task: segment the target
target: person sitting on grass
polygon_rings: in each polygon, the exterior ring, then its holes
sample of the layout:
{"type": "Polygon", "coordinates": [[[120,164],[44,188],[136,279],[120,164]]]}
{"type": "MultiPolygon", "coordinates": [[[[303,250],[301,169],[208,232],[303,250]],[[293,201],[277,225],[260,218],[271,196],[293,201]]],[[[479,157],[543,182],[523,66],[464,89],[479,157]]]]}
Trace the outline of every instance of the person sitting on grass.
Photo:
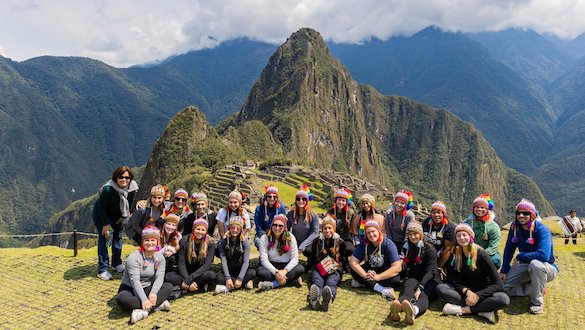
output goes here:
{"type": "Polygon", "coordinates": [[[433,245],[423,240],[423,232],[422,227],[416,220],[409,222],[406,231],[408,241],[403,245],[404,256],[403,260],[406,270],[407,279],[405,282],[399,299],[392,302],[390,316],[393,321],[400,321],[400,312],[404,312],[405,316],[404,320],[407,324],[414,325],[415,318],[425,313],[430,303],[437,298],[436,290],[439,280],[437,268],[437,254],[433,245]]]}
{"type": "Polygon", "coordinates": [[[402,269],[402,263],[395,245],[389,238],[385,237],[382,231],[382,225],[374,220],[370,220],[365,223],[365,235],[366,239],[355,248],[354,252],[349,261],[351,269],[352,281],[352,287],[357,287],[364,286],[379,293],[385,298],[389,300],[395,300],[395,294],[393,288],[399,285],[400,281],[400,273],[402,269]]]}
{"type": "Polygon", "coordinates": [[[279,200],[279,191],[274,185],[264,186],[265,193],[260,204],[256,208],[254,214],[254,220],[256,232],[254,239],[254,245],[258,248],[260,239],[270,228],[270,226],[275,215],[280,214],[286,214],[286,209],[284,203],[279,200]]]}
{"type": "Polygon", "coordinates": [[[163,255],[158,252],[160,236],[160,231],[156,227],[148,225],[142,231],[142,238],[140,248],[129,255],[125,264],[125,269],[119,289],[116,297],[116,301],[121,308],[126,311],[132,311],[130,323],[135,323],[147,317],[151,311],[169,311],[171,306],[167,298],[173,289],[173,284],[164,281],[165,271],[165,259],[163,255]]]}
{"type": "Polygon", "coordinates": [[[321,226],[321,232],[313,244],[310,264],[314,265],[311,274],[312,284],[309,291],[309,303],[313,310],[319,310],[328,311],[329,307],[336,297],[337,287],[341,280],[344,264],[348,263],[345,246],[346,242],[336,233],[336,222],[330,215],[326,215],[321,226]]]}
{"type": "Polygon", "coordinates": [[[177,253],[180,249],[180,245],[179,243],[182,237],[180,233],[177,230],[180,219],[176,214],[170,214],[165,217],[162,227],[161,238],[161,248],[160,252],[165,258],[166,265],[165,274],[165,282],[169,282],[173,284],[175,292],[171,295],[170,299],[174,299],[178,297],[180,292],[180,286],[182,283],[182,277],[177,273],[177,253]]]}
{"type": "Polygon", "coordinates": [[[501,257],[499,251],[498,251],[501,240],[501,231],[499,226],[495,221],[495,214],[493,211],[494,204],[489,194],[482,194],[475,199],[472,204],[472,213],[469,218],[464,221],[472,227],[474,231],[476,239],[475,242],[485,250],[497,269],[499,269],[501,265],[501,257]]]}
{"type": "Polygon", "coordinates": [[[443,313],[449,315],[477,314],[492,323],[496,323],[496,312],[509,304],[510,300],[504,289],[503,284],[494,265],[489,256],[480,246],[474,243],[474,231],[467,223],[460,223],[455,229],[457,245],[454,249],[447,271],[446,283],[442,283],[437,286],[437,293],[446,303],[443,308],[443,313]]]}
{"type": "Polygon", "coordinates": [[[259,256],[260,262],[256,270],[257,276],[260,281],[258,284],[258,291],[268,290],[288,284],[296,283],[299,287],[303,285],[301,276],[305,271],[304,265],[299,264],[297,241],[293,234],[288,231],[287,226],[287,217],[283,214],[274,216],[271,227],[262,237],[259,245],[259,256]]]}
{"type": "Polygon", "coordinates": [[[182,238],[180,242],[179,252],[177,254],[177,266],[182,279],[181,289],[191,292],[197,291],[202,292],[207,291],[208,285],[215,280],[216,274],[209,269],[213,262],[216,245],[214,240],[207,234],[208,226],[207,221],[201,218],[196,218],[193,224],[193,230],[191,234],[182,238]]]}
{"type": "Polygon", "coordinates": [[[218,273],[216,277],[216,281],[215,294],[226,293],[239,288],[253,289],[253,280],[256,275],[256,271],[250,267],[250,242],[242,237],[242,232],[245,220],[238,216],[230,219],[228,226],[228,231],[225,239],[221,240],[219,244],[219,254],[221,261],[222,272],[218,273]]]}
{"type": "Polygon", "coordinates": [[[505,291],[511,296],[530,296],[530,312],[534,314],[544,314],[544,295],[546,284],[558,276],[559,269],[555,261],[551,231],[540,221],[540,217],[533,203],[523,198],[516,206],[515,221],[511,224],[503,255],[503,263],[500,273],[501,278],[504,282],[505,291]],[[514,253],[517,248],[518,252],[514,258],[514,253]],[[513,266],[509,265],[513,258],[513,266]]]}

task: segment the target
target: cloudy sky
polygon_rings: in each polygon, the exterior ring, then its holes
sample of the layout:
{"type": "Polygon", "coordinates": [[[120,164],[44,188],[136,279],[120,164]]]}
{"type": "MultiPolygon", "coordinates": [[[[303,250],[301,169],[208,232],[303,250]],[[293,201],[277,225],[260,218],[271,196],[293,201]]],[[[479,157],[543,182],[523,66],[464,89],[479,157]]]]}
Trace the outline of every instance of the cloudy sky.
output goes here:
{"type": "Polygon", "coordinates": [[[573,38],[585,31],[585,0],[324,0],[210,0],[204,1],[182,0],[4,0],[0,9],[0,55],[19,61],[42,55],[69,56],[84,56],[100,60],[114,66],[121,67],[161,60],[171,55],[213,46],[219,41],[242,37],[275,43],[281,43],[292,33],[302,27],[312,27],[321,33],[325,39],[337,42],[359,42],[374,37],[385,39],[394,35],[410,35],[429,25],[436,25],[446,30],[470,32],[504,29],[510,27],[530,28],[542,33],[552,33],[564,38],[573,38]]]}

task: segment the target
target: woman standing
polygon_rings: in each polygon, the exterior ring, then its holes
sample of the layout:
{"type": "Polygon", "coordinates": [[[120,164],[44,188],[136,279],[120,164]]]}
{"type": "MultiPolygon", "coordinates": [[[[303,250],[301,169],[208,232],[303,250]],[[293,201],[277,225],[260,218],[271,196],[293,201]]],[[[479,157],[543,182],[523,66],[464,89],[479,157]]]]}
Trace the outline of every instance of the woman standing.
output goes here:
{"type": "Polygon", "coordinates": [[[375,207],[376,202],[373,195],[365,193],[360,198],[360,212],[353,217],[350,227],[350,231],[355,246],[366,240],[365,233],[365,225],[367,221],[372,220],[378,223],[385,238],[385,232],[384,217],[380,214],[376,212],[375,207]]]}
{"type": "Polygon", "coordinates": [[[130,238],[139,245],[141,241],[141,233],[143,228],[147,225],[153,225],[157,226],[160,219],[164,211],[164,205],[165,191],[163,185],[157,185],[152,187],[150,193],[150,199],[144,208],[140,208],[137,202],[137,207],[136,212],[134,212],[127,223],[125,231],[128,237],[130,238]]]}
{"type": "Polygon", "coordinates": [[[409,223],[415,219],[415,216],[411,209],[413,205],[413,196],[409,191],[401,190],[396,193],[393,204],[386,212],[385,221],[385,225],[387,236],[394,242],[398,249],[400,249],[406,241],[406,229],[409,223]]]}
{"type": "Polygon", "coordinates": [[[244,207],[243,209],[242,202],[243,198],[241,193],[235,190],[229,194],[228,199],[228,204],[226,207],[219,210],[216,219],[219,223],[218,230],[219,228],[220,238],[223,239],[227,231],[227,228],[229,221],[232,217],[239,216],[243,218],[245,222],[242,235],[246,240],[248,237],[248,232],[251,227],[250,217],[248,213],[244,207]]]}
{"type": "Polygon", "coordinates": [[[496,311],[507,306],[511,302],[508,296],[504,291],[504,287],[496,268],[488,255],[481,247],[474,243],[474,232],[468,224],[462,223],[456,226],[455,232],[458,245],[454,249],[454,254],[448,267],[446,283],[438,284],[437,293],[446,303],[443,308],[443,313],[449,315],[477,314],[492,323],[496,322],[496,311]]]}
{"type": "Polygon", "coordinates": [[[219,255],[221,260],[222,272],[218,273],[216,277],[216,282],[215,293],[227,293],[233,290],[241,288],[253,289],[253,280],[256,275],[255,269],[250,268],[250,244],[249,240],[244,239],[242,233],[245,220],[240,217],[232,217],[228,225],[228,231],[225,238],[219,244],[219,255]]]}
{"type": "Polygon", "coordinates": [[[408,279],[405,281],[401,296],[392,302],[390,317],[393,321],[400,321],[400,311],[405,313],[405,322],[410,325],[414,324],[415,318],[425,313],[430,303],[437,298],[436,289],[439,280],[437,272],[437,257],[435,248],[429,243],[423,241],[423,230],[421,225],[415,221],[411,221],[406,228],[408,241],[403,246],[404,255],[403,262],[405,266],[408,279]]]}
{"type": "MultiPolygon", "coordinates": [[[[345,242],[346,255],[349,256],[354,252],[354,246],[350,231],[350,225],[353,213],[350,207],[352,204],[353,197],[350,191],[344,187],[343,187],[336,192],[333,207],[327,213],[335,220],[336,226],[336,232],[345,242]]],[[[349,267],[348,263],[343,266],[345,267],[349,267]]],[[[349,268],[345,269],[349,272],[349,268]]]]}
{"type": "Polygon", "coordinates": [[[173,198],[173,203],[167,203],[166,210],[162,216],[163,218],[172,213],[178,216],[180,220],[178,228],[178,232],[182,233],[184,228],[187,223],[191,223],[194,221],[195,217],[193,213],[188,204],[188,194],[186,190],[180,188],[175,191],[173,198]]]}
{"type": "Polygon", "coordinates": [[[147,317],[150,311],[166,311],[170,310],[170,304],[167,299],[172,289],[172,284],[164,282],[165,264],[165,259],[161,254],[157,252],[159,248],[160,231],[155,227],[150,225],[143,228],[140,249],[129,255],[126,262],[125,269],[116,299],[117,303],[123,310],[132,311],[130,323],[134,323],[147,317]]]}
{"type": "Polygon", "coordinates": [[[259,279],[258,288],[259,291],[272,289],[286,284],[297,283],[300,287],[302,284],[301,276],[305,271],[304,265],[299,264],[297,242],[295,237],[287,229],[287,217],[282,214],[274,216],[271,227],[262,237],[260,241],[259,255],[260,263],[256,272],[259,279]]]}
{"type": "Polygon", "coordinates": [[[213,282],[216,276],[214,272],[209,269],[213,262],[216,245],[213,239],[207,234],[208,224],[206,220],[199,218],[193,222],[193,230],[191,234],[182,238],[179,244],[180,246],[177,256],[177,264],[179,272],[182,278],[181,288],[190,292],[201,291],[206,291],[209,284],[213,282]]]}
{"type": "Polygon", "coordinates": [[[476,238],[475,243],[483,248],[490,257],[496,268],[499,269],[501,265],[501,257],[499,251],[498,251],[501,240],[501,231],[499,226],[495,221],[495,214],[493,211],[494,204],[489,194],[482,194],[475,199],[472,204],[472,213],[469,218],[464,221],[472,227],[476,238]]]}
{"type": "Polygon", "coordinates": [[[312,199],[312,195],[306,184],[298,190],[296,194],[294,206],[292,210],[287,213],[287,228],[289,228],[297,241],[298,245],[298,250],[308,257],[311,255],[312,244],[319,234],[319,219],[316,213],[310,208],[309,203],[312,199]]]}
{"type": "Polygon", "coordinates": [[[365,286],[379,293],[385,298],[389,300],[394,300],[395,296],[393,288],[400,283],[400,273],[402,269],[402,263],[397,250],[393,242],[383,235],[381,225],[376,221],[370,220],[366,222],[364,231],[366,239],[357,246],[349,262],[351,267],[352,283],[353,287],[365,286]]]}
{"type": "Polygon", "coordinates": [[[345,242],[336,232],[336,222],[330,215],[326,215],[323,220],[321,232],[313,244],[310,264],[315,265],[311,273],[312,283],[309,292],[309,302],[311,307],[315,310],[320,309],[324,311],[328,311],[330,305],[334,300],[336,296],[337,286],[341,280],[343,267],[348,263],[345,246],[345,242]]]}
{"type": "Polygon", "coordinates": [[[111,178],[101,189],[97,200],[94,205],[92,214],[94,223],[98,233],[98,267],[97,269],[98,277],[103,280],[111,280],[112,276],[108,270],[109,266],[109,257],[106,242],[109,236],[112,235],[112,266],[120,273],[124,271],[124,266],[121,259],[122,245],[122,225],[125,219],[131,216],[131,209],[138,186],[133,179],[133,174],[130,168],[126,166],[120,166],[113,171],[111,178]]]}
{"type": "Polygon", "coordinates": [[[431,215],[422,222],[422,226],[424,234],[424,240],[432,244],[437,252],[437,260],[438,274],[442,280],[446,275],[444,268],[451,255],[451,251],[455,243],[455,225],[448,220],[448,215],[446,205],[441,201],[435,201],[431,207],[431,215]]]}

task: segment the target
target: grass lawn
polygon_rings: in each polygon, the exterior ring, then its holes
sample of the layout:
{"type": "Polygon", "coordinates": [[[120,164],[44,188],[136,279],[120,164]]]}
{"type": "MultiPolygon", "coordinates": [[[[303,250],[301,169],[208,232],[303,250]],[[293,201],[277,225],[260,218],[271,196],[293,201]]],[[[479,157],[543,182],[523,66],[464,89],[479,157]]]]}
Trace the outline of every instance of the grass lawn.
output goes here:
{"type": "MultiPolygon", "coordinates": [[[[3,270],[0,274],[1,294],[4,306],[0,309],[1,329],[70,328],[92,329],[128,327],[129,313],[119,310],[114,299],[122,276],[115,273],[115,280],[106,282],[98,279],[95,274],[97,255],[95,248],[80,251],[78,257],[72,257],[72,251],[53,247],[44,247],[35,249],[2,249],[0,264],[3,270]]],[[[350,276],[345,274],[338,292],[338,297],[328,313],[313,311],[307,308],[306,297],[308,290],[306,278],[302,288],[290,287],[276,289],[261,293],[242,291],[215,296],[211,293],[188,295],[174,301],[170,312],[157,312],[132,327],[141,329],[182,329],[207,327],[223,329],[228,328],[287,328],[300,329],[309,328],[366,329],[396,327],[401,328],[406,326],[403,322],[394,323],[388,317],[390,303],[386,301],[378,294],[361,289],[350,289],[350,276]]],[[[579,245],[563,245],[563,239],[554,238],[555,250],[561,271],[558,277],[548,285],[548,293],[545,298],[546,310],[544,315],[531,315],[528,310],[528,298],[513,298],[511,305],[499,313],[499,324],[492,325],[476,317],[441,316],[442,302],[435,301],[426,314],[417,319],[413,329],[477,329],[482,328],[505,329],[582,329],[585,324],[585,280],[585,238],[579,237],[579,245]]],[[[123,246],[125,256],[137,247],[123,246]]]]}

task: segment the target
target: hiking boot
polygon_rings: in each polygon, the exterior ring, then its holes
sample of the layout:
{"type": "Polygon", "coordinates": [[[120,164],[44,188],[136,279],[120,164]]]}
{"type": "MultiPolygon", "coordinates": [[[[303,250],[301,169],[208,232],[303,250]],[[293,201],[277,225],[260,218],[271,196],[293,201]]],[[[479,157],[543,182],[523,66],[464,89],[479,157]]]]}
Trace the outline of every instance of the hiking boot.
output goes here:
{"type": "Polygon", "coordinates": [[[312,309],[317,311],[320,307],[320,303],[319,301],[321,297],[321,293],[318,286],[314,284],[313,283],[310,287],[309,294],[309,303],[312,309]]]}
{"type": "Polygon", "coordinates": [[[221,294],[225,294],[229,293],[227,286],[217,284],[214,291],[214,295],[221,294]]]}
{"type": "Polygon", "coordinates": [[[146,311],[142,309],[134,309],[132,312],[130,320],[130,323],[133,324],[147,317],[149,313],[146,311]]]}
{"type": "Polygon", "coordinates": [[[262,281],[258,283],[258,291],[264,291],[272,289],[272,283],[269,281],[262,281]]]}
{"type": "Polygon", "coordinates": [[[329,286],[325,286],[323,289],[322,298],[322,302],[321,309],[326,312],[328,311],[329,307],[333,300],[333,294],[331,289],[329,286]]]}
{"type": "Polygon", "coordinates": [[[495,324],[496,322],[496,316],[494,312],[493,311],[491,312],[477,312],[478,316],[482,317],[489,321],[490,323],[495,324]]]}
{"type": "Polygon", "coordinates": [[[446,303],[443,308],[442,313],[448,315],[453,315],[460,316],[463,314],[462,307],[458,305],[447,303],[446,303]]]}
{"type": "Polygon", "coordinates": [[[356,288],[364,287],[364,285],[354,279],[352,279],[351,282],[351,287],[356,288]]]}
{"type": "Polygon", "coordinates": [[[382,297],[386,299],[387,300],[391,301],[396,299],[394,291],[392,288],[386,288],[388,289],[384,289],[381,293],[382,297]]]}
{"type": "Polygon", "coordinates": [[[544,304],[540,304],[542,305],[531,305],[530,308],[530,312],[533,314],[543,314],[544,312],[544,304]]]}
{"type": "Polygon", "coordinates": [[[413,325],[415,321],[415,313],[414,309],[412,305],[409,301],[405,299],[402,303],[402,310],[405,314],[405,320],[404,318],[405,323],[410,324],[408,325],[413,325]]]}
{"type": "Polygon", "coordinates": [[[170,301],[166,300],[164,302],[159,305],[159,306],[154,309],[156,311],[170,311],[171,307],[170,301]]]}
{"type": "Polygon", "coordinates": [[[400,303],[396,300],[394,300],[391,305],[390,310],[390,317],[392,321],[396,322],[400,321],[401,318],[399,313],[401,312],[402,307],[400,303]]]}
{"type": "Polygon", "coordinates": [[[253,280],[249,280],[246,284],[245,287],[246,289],[251,290],[255,287],[254,286],[253,280]]]}
{"type": "Polygon", "coordinates": [[[122,264],[120,264],[115,267],[116,272],[121,273],[123,273],[125,269],[125,266],[122,264]]]}
{"type": "Polygon", "coordinates": [[[97,277],[103,280],[112,280],[113,278],[113,277],[108,271],[104,271],[104,272],[98,274],[97,277]]]}

